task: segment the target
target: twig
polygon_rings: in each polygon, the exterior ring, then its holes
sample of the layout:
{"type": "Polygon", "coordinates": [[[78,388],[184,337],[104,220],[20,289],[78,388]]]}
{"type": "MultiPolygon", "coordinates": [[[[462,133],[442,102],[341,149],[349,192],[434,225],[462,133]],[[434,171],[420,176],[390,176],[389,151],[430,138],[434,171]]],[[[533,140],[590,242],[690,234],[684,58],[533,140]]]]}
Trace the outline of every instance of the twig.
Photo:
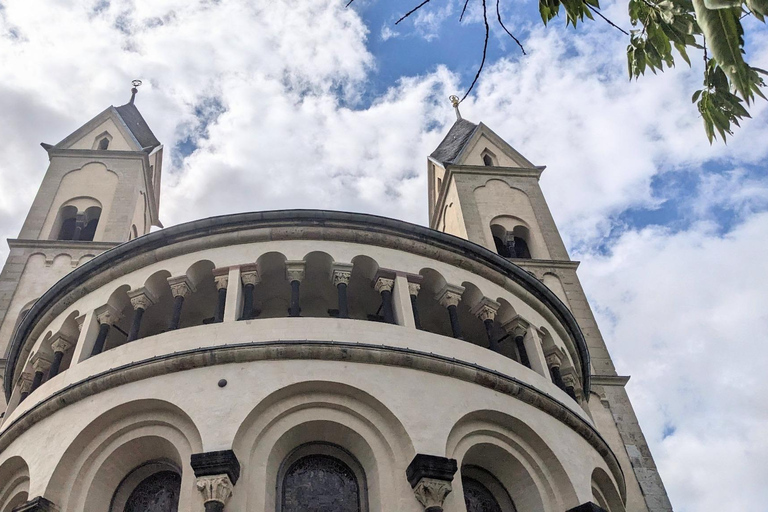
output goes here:
{"type": "Polygon", "coordinates": [[[425,5],[431,1],[429,0],[424,0],[423,2],[404,15],[399,19],[396,21],[395,25],[399,24],[402,21],[418,10],[425,5]]]}
{"type": "Polygon", "coordinates": [[[483,8],[483,15],[485,27],[485,38],[484,43],[482,60],[479,68],[469,88],[465,94],[459,102],[463,102],[468,96],[473,89],[476,84],[483,69],[486,60],[487,50],[489,38],[489,33],[490,29],[487,17],[487,9],[486,0],[482,0],[483,8]]]}
{"type": "Polygon", "coordinates": [[[597,9],[593,6],[592,5],[585,2],[585,3],[593,12],[599,16],[610,25],[620,31],[624,34],[628,36],[631,35],[626,31],[618,26],[606,17],[597,9]]]}
{"type": "Polygon", "coordinates": [[[527,55],[527,54],[523,46],[519,40],[507,29],[502,20],[500,12],[500,0],[496,0],[496,9],[498,21],[507,34],[514,40],[521,50],[523,55],[527,55]]]}
{"type": "Polygon", "coordinates": [[[461,23],[463,19],[463,17],[466,11],[469,1],[470,0],[466,0],[461,13],[459,21],[461,23]]]}

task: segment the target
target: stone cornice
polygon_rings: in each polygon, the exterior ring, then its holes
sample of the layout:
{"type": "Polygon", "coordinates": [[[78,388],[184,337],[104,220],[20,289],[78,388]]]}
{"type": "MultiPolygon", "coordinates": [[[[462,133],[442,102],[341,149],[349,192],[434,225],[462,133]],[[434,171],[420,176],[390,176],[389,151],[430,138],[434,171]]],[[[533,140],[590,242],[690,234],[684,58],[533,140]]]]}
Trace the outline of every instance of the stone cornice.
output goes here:
{"type": "Polygon", "coordinates": [[[593,385],[606,386],[625,386],[630,379],[630,376],[608,375],[592,375],[591,380],[593,385]]]}
{"type": "Polygon", "coordinates": [[[204,238],[208,248],[238,245],[252,242],[309,239],[344,242],[385,247],[433,258],[465,269],[502,286],[512,281],[541,303],[563,326],[577,353],[585,396],[589,396],[590,360],[585,339],[573,315],[553,292],[526,270],[489,250],[466,240],[421,226],[393,219],[363,214],[317,210],[285,210],[238,214],[209,218],[178,225],[149,234],[119,245],[83,264],[61,279],[36,302],[19,326],[11,342],[4,380],[5,396],[10,399],[14,378],[19,370],[21,350],[26,339],[44,324],[91,290],[113,281],[116,275],[131,272],[152,262],[194,252],[200,248],[204,238]]]}
{"type": "Polygon", "coordinates": [[[358,343],[306,340],[281,340],[270,342],[252,342],[174,352],[112,368],[72,384],[49,396],[16,418],[0,432],[0,452],[6,449],[10,443],[34,425],[61,409],[86,398],[122,385],[171,373],[224,364],[271,360],[320,360],[404,367],[457,379],[478,385],[515,398],[546,413],[567,426],[583,438],[603,457],[619,485],[623,488],[623,472],[614,453],[596,429],[587,421],[554,397],[518,379],[476,364],[457,360],[453,358],[406,348],[358,343]]]}
{"type": "Polygon", "coordinates": [[[24,248],[39,249],[72,249],[85,250],[103,252],[122,244],[118,242],[104,242],[82,241],[37,240],[25,239],[6,239],[10,248],[24,248]]]}

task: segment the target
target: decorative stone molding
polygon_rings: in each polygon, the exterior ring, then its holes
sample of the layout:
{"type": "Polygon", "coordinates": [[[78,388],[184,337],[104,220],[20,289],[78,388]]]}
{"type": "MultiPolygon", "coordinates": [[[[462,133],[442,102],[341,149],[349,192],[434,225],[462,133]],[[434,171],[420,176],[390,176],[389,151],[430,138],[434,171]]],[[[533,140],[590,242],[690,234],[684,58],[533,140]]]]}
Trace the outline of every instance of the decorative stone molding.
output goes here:
{"type": "Polygon", "coordinates": [[[340,284],[344,284],[348,285],[350,280],[353,266],[352,264],[344,263],[339,263],[335,262],[332,266],[332,272],[331,278],[334,286],[338,286],[340,284]]]}
{"type": "Polygon", "coordinates": [[[49,369],[52,363],[51,359],[49,359],[47,355],[44,355],[39,353],[34,355],[31,360],[32,367],[34,368],[35,372],[40,372],[44,373],[49,369]]]}
{"type": "Polygon", "coordinates": [[[128,292],[128,296],[134,309],[143,308],[141,309],[147,310],[151,306],[156,303],[157,299],[147,288],[142,287],[128,292]]]}
{"type": "Polygon", "coordinates": [[[443,307],[458,306],[465,288],[461,286],[446,284],[435,296],[435,298],[443,307]]]}
{"type": "Polygon", "coordinates": [[[421,285],[419,283],[409,282],[408,281],[408,285],[409,295],[414,296],[418,296],[420,289],[421,285]]]}
{"type": "Polygon", "coordinates": [[[76,342],[62,333],[57,333],[53,338],[51,345],[51,349],[55,352],[59,352],[66,353],[76,342]]]}
{"type": "Polygon", "coordinates": [[[241,271],[241,280],[244,285],[251,285],[255,286],[261,282],[261,278],[258,270],[250,270],[248,271],[241,271]]]}
{"type": "Polygon", "coordinates": [[[457,460],[443,457],[423,454],[417,454],[406,469],[406,476],[414,492],[415,497],[422,505],[426,512],[442,512],[442,508],[445,498],[452,490],[451,482],[457,470],[457,460]]]}
{"type": "Polygon", "coordinates": [[[217,275],[219,276],[214,276],[214,280],[216,287],[217,290],[226,289],[228,286],[228,275],[217,275]]]}
{"type": "Polygon", "coordinates": [[[305,273],[306,263],[303,261],[299,261],[296,260],[292,261],[285,261],[286,269],[286,279],[290,282],[296,281],[300,282],[305,278],[305,273]]]}
{"type": "Polygon", "coordinates": [[[196,291],[196,288],[190,279],[185,275],[178,276],[167,278],[168,283],[170,286],[172,294],[174,298],[180,296],[185,298],[196,291]]]}
{"type": "Polygon", "coordinates": [[[471,313],[479,318],[483,321],[490,320],[494,320],[500,307],[499,303],[484,296],[479,303],[472,307],[471,313]]]}
{"type": "Polygon", "coordinates": [[[121,313],[116,310],[115,308],[108,304],[96,311],[96,316],[99,324],[107,324],[111,326],[118,322],[122,317],[121,313]]]}
{"type": "Polygon", "coordinates": [[[17,385],[21,393],[26,393],[30,392],[33,380],[33,375],[26,373],[22,373],[18,381],[17,385]]]}
{"type": "Polygon", "coordinates": [[[530,327],[529,323],[518,315],[511,320],[507,322],[502,326],[504,330],[510,334],[514,337],[524,336],[530,327]]]}
{"type": "Polygon", "coordinates": [[[54,505],[54,503],[43,497],[37,497],[22,504],[15,507],[12,512],[56,512],[60,509],[54,505]]]}
{"type": "Polygon", "coordinates": [[[232,495],[234,486],[227,474],[221,475],[214,475],[197,477],[196,482],[196,487],[202,494],[205,503],[213,502],[217,502],[225,505],[232,495]]]}
{"type": "Polygon", "coordinates": [[[376,292],[381,293],[387,291],[392,292],[394,285],[394,279],[383,277],[378,277],[374,284],[374,288],[376,292]]]}
{"type": "Polygon", "coordinates": [[[563,362],[565,359],[565,355],[562,350],[557,347],[554,347],[546,352],[545,356],[548,367],[561,367],[563,362]]]}

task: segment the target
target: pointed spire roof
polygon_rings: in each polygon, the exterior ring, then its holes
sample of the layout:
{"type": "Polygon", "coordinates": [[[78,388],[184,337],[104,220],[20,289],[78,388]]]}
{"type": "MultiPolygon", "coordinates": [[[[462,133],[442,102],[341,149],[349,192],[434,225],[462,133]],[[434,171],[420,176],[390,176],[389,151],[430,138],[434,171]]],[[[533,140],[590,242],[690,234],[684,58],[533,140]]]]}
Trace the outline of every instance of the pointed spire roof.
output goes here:
{"type": "Polygon", "coordinates": [[[454,162],[460,154],[478,127],[478,125],[464,119],[457,119],[446,136],[434,152],[429,156],[443,164],[449,164],[454,162]]]}
{"type": "Polygon", "coordinates": [[[124,105],[118,107],[114,107],[120,117],[130,131],[139,143],[143,150],[147,148],[153,149],[161,144],[151,130],[149,126],[135,105],[132,97],[130,102],[124,105]]]}

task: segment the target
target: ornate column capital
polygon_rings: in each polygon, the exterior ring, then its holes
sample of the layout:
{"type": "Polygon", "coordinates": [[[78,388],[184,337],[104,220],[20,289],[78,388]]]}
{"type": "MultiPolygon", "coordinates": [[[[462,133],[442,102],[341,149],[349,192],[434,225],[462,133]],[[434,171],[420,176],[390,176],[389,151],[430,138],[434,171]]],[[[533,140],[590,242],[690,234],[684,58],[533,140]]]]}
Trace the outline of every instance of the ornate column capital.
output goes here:
{"type": "Polygon", "coordinates": [[[351,277],[351,273],[354,265],[348,263],[344,263],[334,262],[332,266],[331,278],[334,286],[338,286],[340,284],[344,284],[348,285],[351,277]]]}
{"type": "Polygon", "coordinates": [[[417,454],[406,470],[406,476],[414,492],[416,499],[420,502],[427,512],[441,512],[444,499],[452,490],[451,482],[457,470],[457,460],[443,457],[423,454],[417,454]]]}
{"type": "Polygon", "coordinates": [[[499,303],[486,297],[483,297],[476,305],[471,308],[471,313],[479,318],[483,321],[490,320],[494,320],[500,307],[499,303]]]}
{"type": "Polygon", "coordinates": [[[465,288],[461,286],[446,284],[435,296],[435,298],[443,307],[458,306],[465,288]]]}
{"type": "Polygon", "coordinates": [[[122,314],[116,310],[113,306],[108,304],[97,309],[95,313],[99,324],[107,324],[111,326],[118,322],[122,318],[122,314]]]}
{"type": "Polygon", "coordinates": [[[503,325],[503,329],[514,337],[524,336],[530,327],[529,323],[518,315],[508,322],[503,325]]]}
{"type": "Polygon", "coordinates": [[[383,277],[378,277],[374,284],[374,288],[376,292],[381,293],[387,291],[392,292],[394,285],[394,279],[383,277]]]}
{"type": "Polygon", "coordinates": [[[59,352],[66,353],[75,343],[71,338],[59,332],[52,338],[51,347],[54,352],[59,352]]]}
{"type": "Polygon", "coordinates": [[[286,279],[290,282],[296,281],[300,282],[304,279],[305,275],[306,262],[302,260],[290,260],[285,262],[286,268],[286,279]]]}
{"type": "Polygon", "coordinates": [[[420,283],[410,282],[408,282],[408,285],[409,295],[414,296],[418,296],[421,287],[420,283]]]}
{"type": "Polygon", "coordinates": [[[214,276],[214,280],[216,287],[217,290],[226,289],[228,286],[228,274],[226,275],[222,275],[214,276]]]}
{"type": "Polygon", "coordinates": [[[243,270],[244,267],[241,267],[241,280],[244,285],[251,285],[255,286],[261,282],[261,278],[258,270],[254,268],[255,269],[249,270],[243,270]]]}
{"type": "Polygon", "coordinates": [[[185,275],[171,277],[166,279],[170,286],[172,294],[174,298],[180,296],[185,298],[196,291],[196,288],[190,279],[185,275]]]}
{"type": "Polygon", "coordinates": [[[31,364],[35,371],[44,373],[51,367],[52,361],[46,354],[36,353],[31,359],[31,364]]]}
{"type": "Polygon", "coordinates": [[[561,355],[557,349],[548,352],[545,356],[548,367],[560,367],[563,359],[561,355]]]}
{"type": "Polygon", "coordinates": [[[234,486],[227,474],[211,475],[197,477],[196,482],[197,489],[202,493],[205,503],[212,502],[219,502],[224,506],[232,495],[234,486]]]}
{"type": "Polygon", "coordinates": [[[141,309],[147,310],[152,305],[156,303],[157,299],[154,294],[144,287],[142,287],[128,292],[128,296],[134,309],[143,308],[141,309]]]}
{"type": "Polygon", "coordinates": [[[17,386],[19,387],[20,392],[24,393],[28,393],[31,389],[32,384],[33,380],[33,375],[26,373],[22,373],[17,382],[17,386]]]}

